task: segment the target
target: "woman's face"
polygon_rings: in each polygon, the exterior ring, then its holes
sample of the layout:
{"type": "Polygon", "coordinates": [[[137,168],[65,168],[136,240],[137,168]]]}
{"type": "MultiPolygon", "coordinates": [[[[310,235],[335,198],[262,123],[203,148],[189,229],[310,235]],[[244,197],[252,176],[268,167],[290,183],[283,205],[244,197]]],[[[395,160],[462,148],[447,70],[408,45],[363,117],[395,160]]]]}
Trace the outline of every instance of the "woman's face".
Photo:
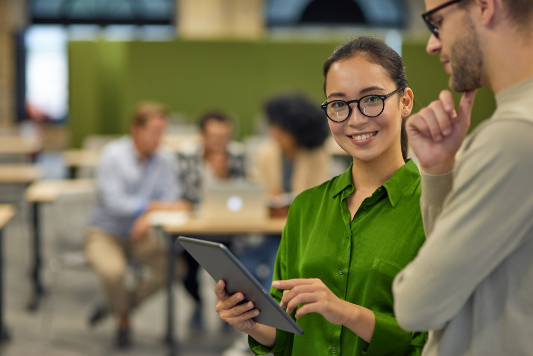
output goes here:
{"type": "MultiPolygon", "coordinates": [[[[352,111],[348,119],[340,123],[334,122],[328,119],[328,123],[334,138],[341,148],[357,160],[365,162],[370,162],[385,155],[394,158],[401,154],[401,133],[402,117],[409,115],[412,105],[412,91],[408,88],[399,101],[399,93],[395,93],[386,99],[384,110],[379,116],[371,118],[365,116],[357,109],[357,103],[351,103],[352,111]]],[[[350,101],[370,94],[385,95],[397,89],[396,85],[388,76],[384,68],[377,64],[370,62],[363,56],[357,56],[352,58],[336,62],[331,66],[326,79],[326,91],[327,101],[338,100],[350,101]]]]}

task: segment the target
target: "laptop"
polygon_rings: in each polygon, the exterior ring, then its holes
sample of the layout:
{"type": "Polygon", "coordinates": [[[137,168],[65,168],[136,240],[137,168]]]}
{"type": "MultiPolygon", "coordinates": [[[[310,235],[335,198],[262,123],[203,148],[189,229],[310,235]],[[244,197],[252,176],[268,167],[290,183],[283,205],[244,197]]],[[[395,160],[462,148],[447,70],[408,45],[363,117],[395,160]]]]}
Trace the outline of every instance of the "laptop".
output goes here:
{"type": "Polygon", "coordinates": [[[205,185],[202,192],[202,203],[200,211],[200,217],[213,220],[235,220],[258,221],[266,220],[268,218],[267,197],[264,187],[256,183],[244,180],[225,180],[223,181],[215,181],[205,185]]]}

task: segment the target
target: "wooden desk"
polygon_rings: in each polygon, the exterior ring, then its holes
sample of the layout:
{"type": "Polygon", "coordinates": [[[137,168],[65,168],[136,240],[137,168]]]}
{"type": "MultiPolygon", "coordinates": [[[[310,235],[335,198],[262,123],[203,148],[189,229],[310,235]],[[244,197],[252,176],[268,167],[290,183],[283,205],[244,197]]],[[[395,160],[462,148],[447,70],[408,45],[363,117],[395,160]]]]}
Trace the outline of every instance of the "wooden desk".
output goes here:
{"type": "Polygon", "coordinates": [[[41,177],[41,172],[37,165],[31,164],[0,164],[0,183],[6,183],[29,184],[41,177]]]}
{"type": "Polygon", "coordinates": [[[44,286],[41,279],[41,268],[42,264],[41,247],[41,234],[39,214],[39,208],[41,203],[53,203],[62,194],[85,192],[93,191],[96,189],[94,180],[90,179],[80,179],[78,180],[72,179],[70,180],[50,180],[38,181],[30,185],[25,192],[25,200],[32,203],[33,217],[32,225],[33,231],[33,263],[31,277],[31,281],[33,285],[33,293],[27,306],[28,311],[34,311],[38,309],[41,297],[44,293],[44,286]]]}
{"type": "Polygon", "coordinates": [[[174,316],[174,306],[173,291],[172,287],[174,278],[174,249],[175,239],[177,235],[215,235],[232,234],[255,233],[276,233],[281,234],[286,222],[286,218],[278,218],[255,222],[238,220],[234,221],[222,220],[209,220],[192,218],[188,221],[181,224],[174,224],[168,223],[157,227],[167,243],[168,256],[167,277],[167,327],[165,340],[169,346],[170,355],[175,355],[177,346],[174,336],[175,331],[174,316]]]}
{"type": "Polygon", "coordinates": [[[62,158],[64,162],[67,167],[96,167],[99,163],[100,155],[100,151],[88,150],[82,150],[70,149],[62,152],[62,158]]]}
{"type": "Polygon", "coordinates": [[[0,343],[4,342],[10,338],[7,328],[4,322],[3,294],[3,275],[4,271],[3,256],[3,228],[7,223],[15,214],[15,210],[13,206],[5,204],[0,204],[0,343]]]}
{"type": "Polygon", "coordinates": [[[39,140],[29,140],[20,136],[2,136],[0,140],[0,154],[25,154],[30,155],[40,152],[43,146],[39,140]]]}

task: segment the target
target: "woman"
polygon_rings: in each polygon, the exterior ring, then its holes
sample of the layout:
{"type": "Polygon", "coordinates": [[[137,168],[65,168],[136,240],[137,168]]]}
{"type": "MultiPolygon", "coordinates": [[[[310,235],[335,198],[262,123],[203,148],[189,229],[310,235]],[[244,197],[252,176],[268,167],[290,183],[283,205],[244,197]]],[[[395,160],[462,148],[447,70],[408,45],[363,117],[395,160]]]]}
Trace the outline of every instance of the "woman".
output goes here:
{"type": "Polygon", "coordinates": [[[418,169],[411,160],[407,160],[407,145],[403,122],[413,107],[413,94],[407,83],[401,59],[397,53],[380,41],[367,37],[359,37],[336,49],[324,66],[326,101],[323,105],[333,137],[342,148],[353,157],[353,163],[344,173],[321,185],[300,194],[292,203],[277,257],[271,294],[297,321],[304,331],[304,335],[293,335],[255,322],[251,319],[260,313],[251,303],[237,304],[245,298],[240,292],[229,296],[224,289],[224,281],[219,281],[215,288],[218,303],[216,308],[222,318],[240,331],[248,334],[251,348],[256,354],[295,355],[311,355],[326,353],[349,355],[419,355],[426,338],[426,334],[405,332],[397,325],[392,308],[391,280],[416,254],[425,239],[419,206],[420,180],[418,169]]]}

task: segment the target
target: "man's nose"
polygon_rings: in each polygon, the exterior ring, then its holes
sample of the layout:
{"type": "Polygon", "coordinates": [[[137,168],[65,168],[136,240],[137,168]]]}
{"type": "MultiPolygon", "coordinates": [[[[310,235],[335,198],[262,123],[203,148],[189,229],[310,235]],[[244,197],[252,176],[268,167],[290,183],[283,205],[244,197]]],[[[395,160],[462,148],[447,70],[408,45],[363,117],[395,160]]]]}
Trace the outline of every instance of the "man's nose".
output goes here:
{"type": "Polygon", "coordinates": [[[431,34],[431,35],[428,41],[426,48],[427,53],[431,54],[435,54],[441,51],[441,43],[439,39],[438,40],[434,34],[431,34]]]}

